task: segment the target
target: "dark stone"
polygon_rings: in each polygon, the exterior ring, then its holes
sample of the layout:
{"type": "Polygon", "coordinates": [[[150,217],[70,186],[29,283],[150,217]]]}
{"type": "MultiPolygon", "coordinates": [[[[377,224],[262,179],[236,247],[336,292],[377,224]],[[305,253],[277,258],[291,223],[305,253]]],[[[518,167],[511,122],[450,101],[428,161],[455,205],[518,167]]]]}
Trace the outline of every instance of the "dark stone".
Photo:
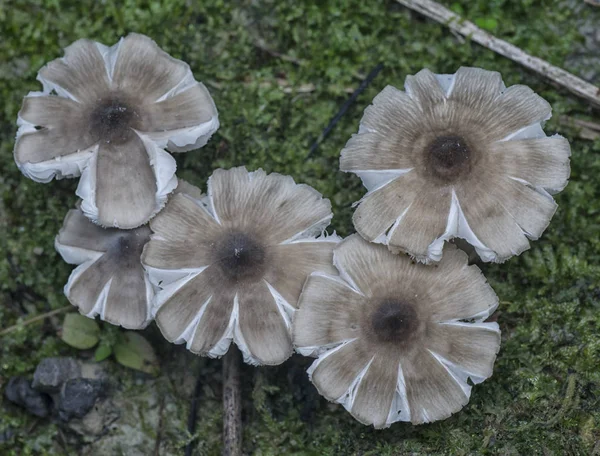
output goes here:
{"type": "Polygon", "coordinates": [[[72,358],[46,358],[39,363],[35,371],[32,386],[36,390],[49,393],[58,393],[65,382],[71,379],[81,377],[81,368],[78,362],[72,358]]]}
{"type": "Polygon", "coordinates": [[[51,398],[46,394],[33,389],[29,380],[23,377],[12,377],[7,384],[5,391],[5,397],[11,402],[24,408],[30,413],[39,417],[47,417],[50,413],[51,398]]]}
{"type": "Polygon", "coordinates": [[[93,379],[78,378],[69,380],[65,383],[57,400],[56,406],[59,418],[64,421],[68,421],[73,418],[82,418],[93,408],[96,402],[104,393],[105,388],[102,381],[93,379]]]}

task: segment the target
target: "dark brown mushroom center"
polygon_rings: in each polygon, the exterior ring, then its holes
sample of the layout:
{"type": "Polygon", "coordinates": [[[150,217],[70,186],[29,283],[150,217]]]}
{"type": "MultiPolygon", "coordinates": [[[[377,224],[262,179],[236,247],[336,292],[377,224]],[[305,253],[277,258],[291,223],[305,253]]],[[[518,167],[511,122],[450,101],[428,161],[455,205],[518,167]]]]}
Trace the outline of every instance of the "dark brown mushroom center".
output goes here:
{"type": "Polygon", "coordinates": [[[107,251],[108,255],[114,260],[113,267],[118,267],[122,270],[125,269],[139,272],[131,272],[137,276],[142,269],[140,259],[144,246],[150,239],[151,229],[147,225],[131,230],[106,229],[106,231],[117,235],[111,243],[107,251]]]}
{"type": "Polygon", "coordinates": [[[463,137],[456,135],[446,135],[444,136],[439,136],[428,145],[425,151],[426,155],[426,165],[429,171],[436,177],[444,181],[452,181],[471,170],[472,155],[472,151],[467,142],[463,137]]]}
{"type": "Polygon", "coordinates": [[[131,104],[119,97],[111,97],[101,101],[91,112],[91,128],[94,135],[99,141],[110,142],[122,142],[128,139],[131,133],[131,128],[136,126],[137,121],[139,117],[136,111],[131,104]]]}
{"type": "Polygon", "coordinates": [[[258,240],[244,233],[238,232],[228,233],[216,247],[216,262],[225,276],[234,282],[243,281],[252,281],[260,279],[264,274],[266,262],[266,249],[258,240]]]}
{"type": "Polygon", "coordinates": [[[407,341],[415,332],[419,326],[418,317],[413,305],[396,299],[384,299],[377,305],[370,318],[373,333],[380,342],[389,343],[399,343],[407,341]]]}

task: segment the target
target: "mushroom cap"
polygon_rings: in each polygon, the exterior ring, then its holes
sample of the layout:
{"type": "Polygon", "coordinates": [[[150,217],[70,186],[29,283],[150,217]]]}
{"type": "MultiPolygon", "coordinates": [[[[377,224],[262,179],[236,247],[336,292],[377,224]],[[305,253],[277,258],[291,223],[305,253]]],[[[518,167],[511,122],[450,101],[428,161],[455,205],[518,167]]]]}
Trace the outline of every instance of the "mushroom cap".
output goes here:
{"type": "Polygon", "coordinates": [[[151,306],[154,295],[154,290],[141,263],[141,255],[143,247],[150,238],[150,229],[146,225],[133,230],[105,229],[96,225],[84,216],[81,210],[77,208],[69,211],[55,241],[55,247],[66,262],[78,265],[71,274],[64,290],[68,299],[83,315],[93,318],[98,314],[102,320],[129,329],[142,329],[151,322],[151,306]]]}
{"type": "Polygon", "coordinates": [[[219,357],[226,353],[232,341],[240,348],[247,363],[271,365],[280,364],[292,354],[291,321],[306,276],[315,271],[333,272],[332,251],[339,239],[336,235],[325,236],[324,231],[332,217],[330,202],[310,186],[295,183],[291,177],[273,173],[268,175],[262,170],[249,172],[243,167],[227,170],[217,169],[208,180],[208,195],[199,198],[184,192],[174,196],[162,211],[150,223],[153,234],[143,253],[142,261],[153,283],[162,290],[155,297],[153,311],[157,324],[167,340],[177,343],[186,343],[189,350],[202,356],[219,357]]]}
{"type": "Polygon", "coordinates": [[[196,81],[188,65],[162,51],[153,40],[143,35],[130,34],[111,47],[85,39],[79,40],[67,47],[63,57],[49,63],[40,70],[38,77],[43,86],[43,92],[31,92],[24,99],[18,118],[18,129],[14,152],[15,162],[25,175],[38,182],[48,182],[54,178],[82,176],[76,193],[83,201],[81,208],[87,217],[103,226],[128,229],[141,226],[162,208],[169,194],[176,186],[175,159],[163,149],[180,152],[202,147],[219,126],[217,110],[206,86],[196,81]]]}
{"type": "Polygon", "coordinates": [[[461,67],[454,75],[436,75],[426,69],[406,78],[404,92],[388,85],[364,112],[358,133],[350,139],[341,153],[340,170],[357,174],[369,192],[358,203],[353,219],[357,232],[368,241],[387,245],[392,252],[405,252],[422,262],[440,261],[445,241],[456,237],[463,238],[473,246],[483,261],[503,262],[529,248],[529,241],[541,236],[557,207],[551,195],[562,190],[568,182],[570,147],[568,141],[559,135],[547,137],[542,128],[543,122],[551,117],[551,106],[526,86],[517,85],[506,88],[499,73],[476,68],[461,67]]]}
{"type": "Polygon", "coordinates": [[[500,331],[497,323],[484,322],[498,306],[498,299],[477,266],[468,266],[466,254],[450,244],[446,248],[442,260],[434,267],[413,262],[405,255],[393,255],[385,246],[369,243],[357,235],[351,235],[334,249],[334,263],[340,275],[317,272],[310,275],[303,289],[293,324],[293,337],[296,350],[303,355],[319,357],[309,368],[309,375],[319,392],[329,400],[341,404],[360,422],[380,428],[387,427],[397,421],[408,421],[418,424],[447,418],[468,403],[471,390],[470,382],[477,384],[492,375],[493,366],[500,344],[500,331]]]}

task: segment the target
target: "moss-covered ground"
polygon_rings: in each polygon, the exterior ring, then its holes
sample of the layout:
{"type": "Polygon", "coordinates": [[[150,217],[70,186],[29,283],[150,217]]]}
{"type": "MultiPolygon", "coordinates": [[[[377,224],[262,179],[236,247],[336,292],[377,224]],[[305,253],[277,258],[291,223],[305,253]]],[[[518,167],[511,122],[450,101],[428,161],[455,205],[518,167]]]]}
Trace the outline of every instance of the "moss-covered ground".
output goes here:
{"type": "MultiPolygon", "coordinates": [[[[54,251],[53,240],[67,211],[75,202],[76,179],[39,185],[23,177],[12,162],[16,118],[23,95],[40,88],[35,75],[43,64],[62,55],[62,48],[82,36],[111,44],[132,30],[152,36],[165,51],[190,63],[196,77],[206,83],[220,111],[221,128],[204,149],[177,156],[179,176],[202,187],[213,168],[240,165],[288,174],[317,188],[334,203],[334,227],[342,236],[351,233],[351,204],[364,193],[358,178],[338,172],[338,153],[358,125],[363,109],[387,83],[401,87],[405,76],[425,67],[447,74],[466,64],[501,71],[507,84],[526,83],[552,103],[555,115],[546,128],[572,140],[572,177],[567,189],[557,196],[559,208],[548,230],[532,249],[502,265],[483,265],[483,270],[502,301],[496,315],[502,330],[502,345],[492,378],[475,388],[469,406],[446,421],[417,427],[401,423],[379,432],[356,423],[344,410],[319,398],[303,373],[310,361],[298,357],[275,369],[244,368],[245,452],[258,455],[417,455],[459,454],[581,455],[600,454],[600,141],[578,140],[576,131],[558,124],[559,115],[594,117],[590,106],[529,71],[483,48],[454,36],[444,27],[412,14],[392,0],[281,1],[277,0],[140,1],[0,0],[0,329],[68,304],[61,290],[71,269],[54,251]],[[307,156],[311,144],[366,74],[381,61],[386,66],[313,155],[307,156]]],[[[442,2],[516,45],[556,65],[566,66],[585,40],[577,30],[585,14],[600,29],[600,10],[577,0],[460,0],[442,2]]],[[[198,372],[206,378],[199,410],[197,452],[206,456],[220,453],[220,360],[198,360],[178,347],[169,347],[152,327],[146,331],[166,365],[174,352],[186,360],[177,371],[169,368],[168,377],[193,383],[198,372]]],[[[30,375],[39,359],[53,355],[83,356],[59,340],[60,315],[0,337],[0,389],[12,375],[30,375]]],[[[83,450],[48,421],[34,419],[0,399],[0,434],[9,427],[15,435],[0,445],[1,455],[78,454],[83,450]]],[[[185,428],[190,402],[185,389],[165,394],[178,421],[163,420],[147,433],[161,439],[162,454],[180,454],[189,436],[185,428]]],[[[124,367],[113,366],[113,376],[132,392],[145,390],[148,384],[124,367]]],[[[160,389],[173,387],[170,380],[151,381],[160,389]]],[[[116,446],[109,454],[129,454],[116,446]]]]}

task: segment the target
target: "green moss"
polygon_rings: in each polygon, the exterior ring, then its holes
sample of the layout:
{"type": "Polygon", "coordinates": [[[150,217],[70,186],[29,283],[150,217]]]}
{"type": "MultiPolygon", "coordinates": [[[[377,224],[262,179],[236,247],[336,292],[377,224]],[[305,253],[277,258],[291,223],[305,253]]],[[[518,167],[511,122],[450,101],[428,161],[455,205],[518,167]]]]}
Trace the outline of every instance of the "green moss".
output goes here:
{"type": "MultiPolygon", "coordinates": [[[[364,193],[358,178],[337,172],[339,151],[357,127],[364,108],[387,83],[402,87],[404,77],[426,66],[438,72],[453,72],[462,64],[501,71],[507,84],[526,83],[552,103],[556,114],[547,126],[572,140],[572,181],[558,197],[559,209],[546,233],[529,251],[503,265],[485,265],[484,271],[503,302],[496,314],[503,332],[503,342],[493,378],[475,388],[470,404],[461,412],[443,422],[417,427],[401,423],[379,432],[356,423],[345,411],[320,399],[304,377],[308,361],[298,357],[275,369],[244,369],[245,406],[245,450],[257,455],[538,454],[590,454],[600,438],[600,338],[600,143],[579,140],[556,120],[559,115],[591,114],[588,106],[519,66],[479,46],[457,40],[447,29],[408,12],[392,0],[369,2],[355,0],[288,2],[269,0],[242,2],[173,0],[81,2],[69,0],[15,0],[0,10],[0,221],[0,327],[7,327],[29,317],[67,304],[61,290],[71,269],[54,253],[53,240],[68,209],[75,203],[75,179],[40,185],[24,178],[14,166],[12,151],[16,117],[23,95],[40,87],[34,78],[41,65],[61,55],[61,48],[83,36],[111,44],[128,31],[137,31],[153,37],[166,51],[189,62],[197,78],[206,82],[219,108],[222,127],[203,150],[177,155],[180,177],[202,187],[214,167],[241,165],[289,174],[313,186],[332,200],[335,214],[333,226],[342,236],[351,232],[351,204],[364,193]],[[386,66],[311,158],[306,157],[310,146],[362,78],[381,61],[386,66]]],[[[540,57],[560,66],[583,39],[576,30],[583,2],[558,0],[463,0],[444,3],[502,37],[540,57]]],[[[37,361],[46,356],[77,354],[56,337],[59,318],[22,329],[0,339],[0,387],[12,375],[31,374],[37,361]]],[[[0,431],[11,426],[18,435],[0,449],[1,454],[58,454],[55,425],[40,423],[0,401],[0,431]]],[[[204,363],[203,374],[213,379],[205,385],[195,443],[201,455],[220,454],[219,361],[204,363]]],[[[162,435],[175,455],[190,438],[185,429],[168,425],[162,435]]],[[[185,423],[190,403],[176,395],[174,414],[185,423]]],[[[587,7],[588,13],[600,28],[600,10],[587,7]]],[[[153,343],[166,354],[165,344],[157,338],[153,343]]],[[[127,376],[125,368],[115,367],[117,377],[127,376]]],[[[193,378],[195,371],[181,372],[193,378]]]]}

